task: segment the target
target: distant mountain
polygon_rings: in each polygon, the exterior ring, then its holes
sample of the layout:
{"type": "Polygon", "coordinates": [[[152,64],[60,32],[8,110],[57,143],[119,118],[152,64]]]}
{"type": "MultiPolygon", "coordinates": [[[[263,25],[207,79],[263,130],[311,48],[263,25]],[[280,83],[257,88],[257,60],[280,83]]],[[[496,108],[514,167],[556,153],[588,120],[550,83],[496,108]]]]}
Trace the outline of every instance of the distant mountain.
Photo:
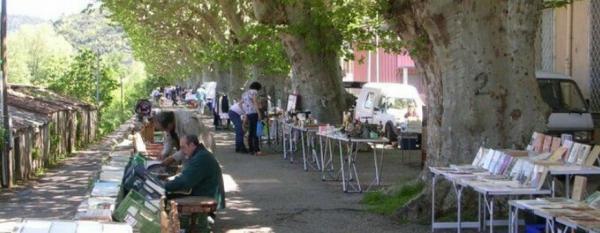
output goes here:
{"type": "Polygon", "coordinates": [[[131,49],[128,43],[123,29],[118,25],[111,22],[103,13],[96,9],[83,13],[74,14],[62,17],[53,23],[56,30],[59,34],[64,36],[75,48],[81,49],[85,48],[105,54],[117,51],[131,54],[131,49]]]}
{"type": "Polygon", "coordinates": [[[22,15],[9,15],[8,18],[8,33],[14,32],[18,30],[22,25],[31,24],[29,25],[34,25],[49,22],[51,22],[40,18],[22,15]]]}

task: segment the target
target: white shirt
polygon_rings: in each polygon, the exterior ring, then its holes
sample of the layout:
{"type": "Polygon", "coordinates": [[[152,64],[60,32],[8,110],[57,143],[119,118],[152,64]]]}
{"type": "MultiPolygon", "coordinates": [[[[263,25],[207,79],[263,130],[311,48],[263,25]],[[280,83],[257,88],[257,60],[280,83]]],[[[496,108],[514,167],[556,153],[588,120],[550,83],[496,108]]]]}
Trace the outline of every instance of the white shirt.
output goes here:
{"type": "Polygon", "coordinates": [[[242,115],[244,115],[244,111],[242,109],[240,105],[240,102],[237,102],[235,103],[230,107],[230,111],[232,111],[236,113],[241,116],[242,115]]]}
{"type": "Polygon", "coordinates": [[[252,89],[248,90],[242,94],[243,108],[246,113],[246,114],[250,114],[257,113],[257,110],[254,105],[253,99],[257,96],[258,92],[255,90],[252,89]]]}

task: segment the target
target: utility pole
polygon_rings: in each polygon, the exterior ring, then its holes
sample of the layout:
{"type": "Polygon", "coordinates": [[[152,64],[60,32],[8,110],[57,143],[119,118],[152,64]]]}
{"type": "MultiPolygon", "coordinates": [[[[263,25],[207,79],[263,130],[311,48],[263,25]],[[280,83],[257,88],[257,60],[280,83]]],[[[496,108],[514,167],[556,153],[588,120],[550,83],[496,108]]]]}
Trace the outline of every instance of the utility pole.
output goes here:
{"type": "Polygon", "coordinates": [[[121,97],[121,114],[125,113],[124,112],[124,93],[123,86],[124,86],[123,82],[123,78],[122,74],[118,75],[120,76],[120,81],[121,97]]]}
{"type": "Polygon", "coordinates": [[[0,15],[1,21],[0,29],[1,71],[1,76],[0,89],[1,93],[0,98],[1,105],[2,125],[3,130],[1,131],[4,135],[0,135],[2,139],[2,186],[10,188],[12,184],[12,179],[10,170],[11,166],[9,157],[10,151],[10,130],[8,111],[6,100],[7,100],[7,48],[6,44],[7,26],[7,13],[6,0],[2,0],[1,5],[2,10],[0,15]]]}
{"type": "Polygon", "coordinates": [[[99,92],[100,78],[99,74],[100,64],[100,54],[98,50],[96,50],[96,67],[95,71],[96,83],[96,104],[99,108],[100,101],[99,92]]]}

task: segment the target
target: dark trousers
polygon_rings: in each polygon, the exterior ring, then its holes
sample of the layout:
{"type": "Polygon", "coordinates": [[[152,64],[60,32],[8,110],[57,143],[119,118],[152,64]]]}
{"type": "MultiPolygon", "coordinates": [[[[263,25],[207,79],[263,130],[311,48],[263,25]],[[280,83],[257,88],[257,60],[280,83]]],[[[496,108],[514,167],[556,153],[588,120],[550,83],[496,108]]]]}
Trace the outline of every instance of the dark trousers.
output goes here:
{"type": "Polygon", "coordinates": [[[257,113],[253,113],[247,115],[249,123],[249,140],[248,138],[249,144],[249,151],[250,153],[254,153],[260,151],[259,144],[259,139],[257,136],[257,131],[258,115],[257,113]]]}
{"type": "Polygon", "coordinates": [[[210,111],[212,112],[213,116],[213,125],[215,126],[215,130],[220,124],[220,120],[221,120],[215,105],[213,102],[214,101],[208,101],[207,105],[210,111]]]}
{"type": "Polygon", "coordinates": [[[245,151],[247,150],[244,144],[244,133],[242,121],[241,116],[237,113],[233,111],[229,111],[228,114],[230,119],[233,123],[235,128],[235,148],[236,152],[239,151],[245,151]]]}

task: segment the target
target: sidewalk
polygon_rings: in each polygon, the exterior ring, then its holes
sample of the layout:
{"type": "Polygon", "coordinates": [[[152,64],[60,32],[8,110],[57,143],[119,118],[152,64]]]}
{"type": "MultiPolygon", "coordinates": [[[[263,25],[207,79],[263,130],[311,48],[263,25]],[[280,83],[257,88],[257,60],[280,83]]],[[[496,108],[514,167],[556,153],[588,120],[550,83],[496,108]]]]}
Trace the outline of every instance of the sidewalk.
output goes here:
{"type": "Polygon", "coordinates": [[[101,167],[101,162],[103,158],[107,156],[114,144],[114,140],[120,141],[127,132],[128,126],[132,123],[128,121],[122,125],[119,129],[107,136],[100,142],[89,146],[86,150],[78,151],[64,161],[58,166],[48,170],[44,176],[37,180],[32,181],[24,186],[14,188],[11,190],[0,190],[0,222],[19,220],[21,218],[68,219],[73,218],[79,205],[90,192],[91,183],[101,167]]]}

